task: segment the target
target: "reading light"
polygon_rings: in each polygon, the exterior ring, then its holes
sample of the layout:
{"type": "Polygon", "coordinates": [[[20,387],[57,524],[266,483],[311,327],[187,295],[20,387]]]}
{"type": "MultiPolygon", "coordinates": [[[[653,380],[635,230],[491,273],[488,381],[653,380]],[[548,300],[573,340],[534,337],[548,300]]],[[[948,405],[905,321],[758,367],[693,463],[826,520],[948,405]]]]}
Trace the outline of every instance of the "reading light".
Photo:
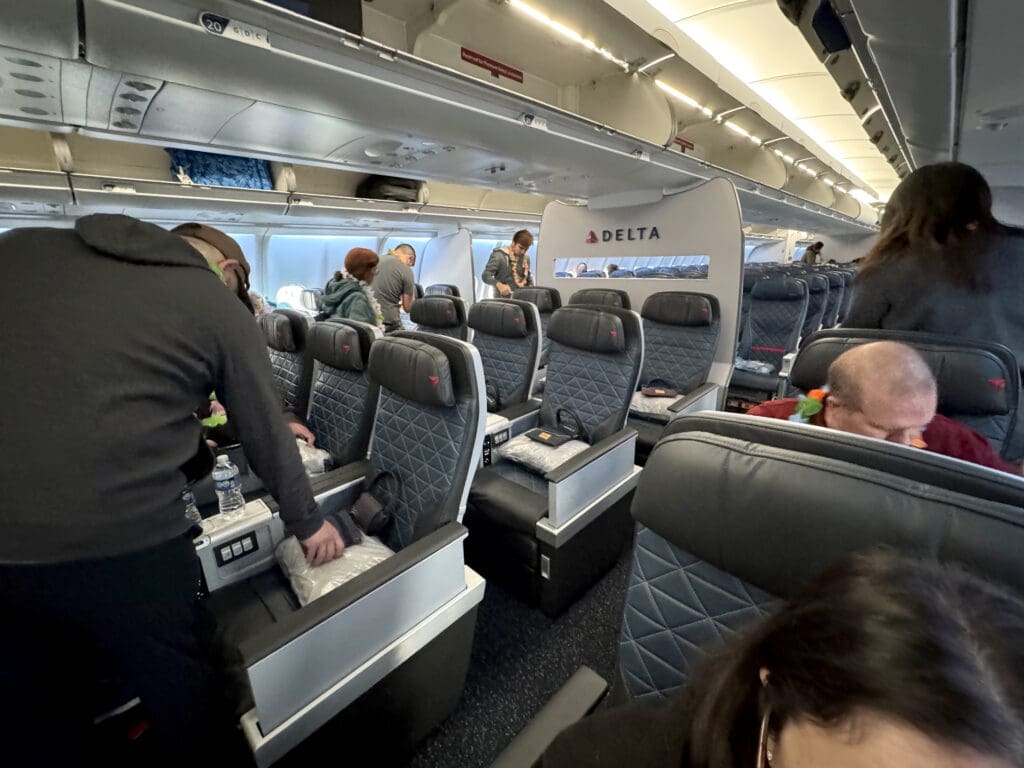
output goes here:
{"type": "Polygon", "coordinates": [[[595,42],[585,39],[577,32],[548,16],[539,10],[520,0],[509,0],[510,6],[522,12],[566,38],[600,55],[628,72],[630,66],[627,62],[617,57],[605,48],[598,46],[595,42]]]}

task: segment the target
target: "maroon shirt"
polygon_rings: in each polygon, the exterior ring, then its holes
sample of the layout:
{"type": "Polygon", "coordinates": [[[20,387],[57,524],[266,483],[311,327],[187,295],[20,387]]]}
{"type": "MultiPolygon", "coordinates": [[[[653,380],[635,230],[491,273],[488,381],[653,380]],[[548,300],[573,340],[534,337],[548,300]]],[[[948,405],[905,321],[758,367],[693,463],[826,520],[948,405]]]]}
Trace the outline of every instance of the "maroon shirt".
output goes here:
{"type": "MultiPolygon", "coordinates": [[[[1018,475],[1022,473],[1019,468],[1009,464],[999,457],[985,437],[970,428],[937,413],[923,433],[922,438],[926,444],[928,451],[1018,475]]],[[[784,398],[764,402],[748,410],[749,415],[786,420],[792,415],[798,402],[798,398],[784,398]]],[[[810,423],[819,426],[825,426],[823,410],[811,418],[810,423]]]]}

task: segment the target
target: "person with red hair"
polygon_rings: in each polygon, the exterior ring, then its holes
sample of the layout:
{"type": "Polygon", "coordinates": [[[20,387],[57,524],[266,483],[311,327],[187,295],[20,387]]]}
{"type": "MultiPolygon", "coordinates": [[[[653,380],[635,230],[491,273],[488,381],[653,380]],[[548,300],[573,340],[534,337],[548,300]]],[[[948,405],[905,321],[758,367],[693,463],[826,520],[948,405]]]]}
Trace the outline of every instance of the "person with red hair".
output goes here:
{"type": "Polygon", "coordinates": [[[325,288],[322,306],[322,313],[318,319],[333,317],[345,318],[382,326],[383,318],[381,308],[370,286],[376,272],[379,261],[378,255],[371,250],[363,248],[354,248],[345,256],[345,270],[336,272],[325,288]]]}

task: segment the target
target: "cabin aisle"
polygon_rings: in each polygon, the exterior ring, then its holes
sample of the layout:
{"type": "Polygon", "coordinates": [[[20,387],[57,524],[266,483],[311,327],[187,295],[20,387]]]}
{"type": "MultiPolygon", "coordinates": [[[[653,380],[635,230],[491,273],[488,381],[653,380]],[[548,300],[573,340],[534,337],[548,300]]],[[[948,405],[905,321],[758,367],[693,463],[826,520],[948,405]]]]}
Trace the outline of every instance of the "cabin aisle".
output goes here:
{"type": "Polygon", "coordinates": [[[631,548],[626,549],[613,569],[560,618],[554,621],[518,601],[490,582],[479,612],[473,651],[464,692],[457,712],[420,747],[409,768],[481,768],[488,765],[581,664],[588,665],[610,682],[614,672],[625,593],[628,581],[631,548]]]}

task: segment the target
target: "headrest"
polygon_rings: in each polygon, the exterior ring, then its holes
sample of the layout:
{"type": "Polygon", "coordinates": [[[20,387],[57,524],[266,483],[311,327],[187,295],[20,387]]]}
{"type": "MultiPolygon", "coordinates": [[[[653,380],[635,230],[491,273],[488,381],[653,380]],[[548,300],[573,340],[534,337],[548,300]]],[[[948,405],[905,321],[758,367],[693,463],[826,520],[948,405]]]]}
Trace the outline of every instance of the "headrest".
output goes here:
{"type": "Polygon", "coordinates": [[[1005,579],[1018,590],[1024,585],[1019,553],[1024,543],[1024,521],[1018,511],[1024,503],[1024,481],[1011,475],[917,449],[807,425],[730,413],[704,413],[673,420],[646,463],[631,510],[638,521],[697,558],[776,595],[787,596],[842,555],[884,546],[964,563],[990,578],[1005,579]],[[688,504],[686,515],[679,515],[678,495],[688,486],[702,489],[688,504]]]}
{"type": "Polygon", "coordinates": [[[618,353],[624,351],[626,341],[622,321],[617,315],[594,308],[578,307],[565,307],[552,314],[547,331],[548,338],[566,346],[597,353],[618,353]]]}
{"type": "Polygon", "coordinates": [[[427,287],[425,292],[426,296],[447,296],[460,297],[460,291],[457,286],[449,284],[434,284],[427,287]]]}
{"type": "Polygon", "coordinates": [[[762,271],[745,271],[743,277],[743,290],[745,293],[749,293],[756,283],[766,278],[766,273],[762,271]]]}
{"type": "Polygon", "coordinates": [[[525,338],[529,332],[526,316],[522,307],[511,301],[497,300],[487,300],[473,305],[470,310],[468,320],[469,326],[479,333],[495,336],[511,338],[525,338]]]}
{"type": "Polygon", "coordinates": [[[629,294],[622,290],[594,288],[580,290],[573,294],[569,301],[569,305],[601,305],[631,309],[629,294]]]}
{"type": "Polygon", "coordinates": [[[337,369],[359,372],[365,370],[368,355],[364,351],[358,332],[352,327],[333,322],[322,322],[314,324],[309,333],[308,345],[314,360],[337,369]]]}
{"type": "Polygon", "coordinates": [[[752,299],[772,301],[799,301],[807,294],[808,290],[806,284],[796,279],[780,276],[765,279],[757,282],[751,290],[752,299]]]}
{"type": "Polygon", "coordinates": [[[278,310],[272,313],[260,316],[257,320],[263,332],[267,346],[279,351],[292,353],[302,351],[305,346],[308,327],[304,316],[300,313],[290,310],[278,310]]]}
{"type": "Polygon", "coordinates": [[[465,324],[465,311],[464,306],[460,300],[449,296],[428,296],[413,302],[410,312],[410,318],[414,323],[433,328],[459,328],[465,324]]]}
{"type": "Polygon", "coordinates": [[[830,288],[835,288],[844,285],[844,279],[842,274],[836,271],[827,271],[820,274],[826,277],[830,288]]]}
{"type": "Polygon", "coordinates": [[[826,381],[828,368],[842,353],[860,344],[885,340],[909,344],[920,352],[936,375],[940,412],[967,415],[1001,415],[1009,413],[1016,405],[1019,375],[1012,353],[1002,345],[936,334],[860,329],[837,329],[814,334],[802,347],[793,364],[790,379],[794,386],[805,391],[821,386],[826,381]]]}
{"type": "Polygon", "coordinates": [[[425,342],[413,339],[390,336],[373,344],[369,358],[369,375],[374,382],[406,399],[426,405],[448,407],[455,405],[455,398],[448,358],[441,350],[425,342]]]}
{"type": "Polygon", "coordinates": [[[425,294],[422,284],[416,283],[414,284],[415,290],[415,299],[423,298],[425,294]]]}
{"type": "Polygon", "coordinates": [[[829,280],[825,275],[817,274],[805,274],[797,278],[808,284],[808,289],[810,293],[820,293],[829,290],[829,280]]]}
{"type": "Polygon", "coordinates": [[[561,307],[561,301],[559,292],[555,289],[535,286],[533,287],[523,288],[513,291],[512,298],[517,300],[526,301],[536,305],[540,314],[548,314],[561,307]]]}
{"type": "Polygon", "coordinates": [[[710,325],[718,314],[717,299],[705,295],[682,292],[662,292],[651,295],[645,302],[641,312],[643,318],[662,324],[693,327],[710,325]]]}

